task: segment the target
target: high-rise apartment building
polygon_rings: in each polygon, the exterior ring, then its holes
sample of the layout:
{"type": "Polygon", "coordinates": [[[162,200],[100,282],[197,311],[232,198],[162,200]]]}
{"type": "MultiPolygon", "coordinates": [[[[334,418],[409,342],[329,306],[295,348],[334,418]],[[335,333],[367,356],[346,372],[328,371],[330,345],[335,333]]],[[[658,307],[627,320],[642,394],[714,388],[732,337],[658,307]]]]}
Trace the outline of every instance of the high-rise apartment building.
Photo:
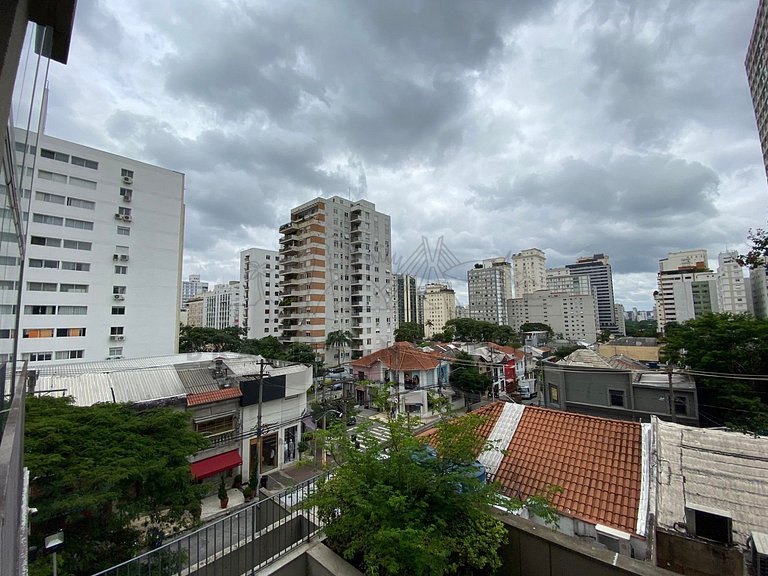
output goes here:
{"type": "Polygon", "coordinates": [[[469,312],[472,319],[492,322],[499,325],[508,325],[507,301],[512,298],[512,272],[510,263],[503,257],[483,260],[467,272],[468,282],[469,312]]]}
{"type": "Polygon", "coordinates": [[[196,296],[208,291],[208,283],[200,280],[200,276],[196,274],[189,275],[188,280],[182,281],[181,308],[186,309],[190,299],[196,296]]]}
{"type": "Polygon", "coordinates": [[[240,326],[245,329],[247,338],[252,339],[257,339],[269,336],[279,337],[281,333],[279,314],[280,288],[280,265],[278,252],[260,248],[251,248],[240,252],[240,280],[242,309],[240,320],[240,326]]]}
{"type": "Polygon", "coordinates": [[[572,294],[591,294],[590,280],[588,275],[571,275],[570,270],[564,267],[559,268],[546,269],[546,288],[548,291],[572,294]]]}
{"type": "Polygon", "coordinates": [[[745,63],[756,119],[766,172],[768,175],[768,54],[765,47],[768,42],[768,6],[766,0],[760,0],[748,49],[745,63]]]}
{"type": "Polygon", "coordinates": [[[396,274],[397,289],[395,293],[396,301],[397,319],[398,325],[408,322],[421,324],[425,321],[420,313],[418,286],[417,279],[411,275],[405,274],[396,274]]]}
{"type": "Polygon", "coordinates": [[[456,302],[454,290],[447,285],[438,283],[432,283],[426,285],[424,292],[424,329],[425,337],[430,338],[434,335],[443,332],[445,327],[446,322],[454,318],[456,313],[456,302]]]}
{"type": "Polygon", "coordinates": [[[590,286],[597,300],[597,310],[600,331],[605,330],[615,334],[621,334],[620,329],[616,318],[611,266],[607,254],[596,254],[590,257],[584,257],[578,258],[576,263],[565,265],[572,276],[589,276],[590,286]]]}
{"type": "Polygon", "coordinates": [[[364,200],[352,201],[336,196],[329,198],[317,198],[292,209],[290,222],[280,226],[281,297],[280,310],[284,341],[306,343],[312,346],[318,356],[328,364],[360,357],[392,344],[395,320],[394,297],[395,285],[392,274],[391,235],[390,217],[375,210],[375,204],[364,200]],[[350,332],[352,336],[351,348],[340,351],[341,357],[336,357],[337,349],[326,349],[327,334],[337,331],[350,332]]]}
{"type": "Polygon", "coordinates": [[[764,319],[768,318],[768,269],[764,264],[750,271],[751,299],[753,307],[753,313],[755,317],[764,319]]]}
{"type": "Polygon", "coordinates": [[[573,294],[565,292],[553,292],[545,290],[535,292],[508,301],[510,325],[514,330],[519,330],[522,325],[528,323],[541,323],[549,325],[556,337],[574,341],[583,341],[589,343],[597,342],[598,324],[594,298],[592,294],[573,294]]]}
{"type": "MultiPolygon", "coordinates": [[[[23,217],[29,221],[21,299],[19,354],[28,360],[33,364],[172,354],[177,350],[181,283],[184,181],[183,174],[48,136],[16,131],[15,142],[18,166],[24,165],[23,217]]],[[[12,352],[12,331],[8,330],[0,337],[0,356],[6,360],[12,352]]],[[[14,314],[17,305],[4,303],[0,314],[14,314]]],[[[0,266],[18,265],[18,258],[2,258],[0,266]]]]}
{"type": "Polygon", "coordinates": [[[229,283],[215,285],[213,289],[203,294],[203,309],[202,313],[203,317],[203,326],[210,328],[221,329],[240,326],[240,317],[242,304],[241,299],[241,289],[239,281],[230,281],[229,283]]]}
{"type": "Polygon", "coordinates": [[[526,294],[530,294],[538,290],[543,290],[547,288],[546,271],[546,258],[544,252],[536,248],[531,248],[520,252],[512,256],[512,263],[514,275],[514,291],[515,297],[521,297],[526,294]]]}
{"type": "Polygon", "coordinates": [[[733,250],[719,253],[718,259],[717,282],[718,311],[722,313],[740,314],[749,312],[748,286],[741,267],[736,260],[739,253],[733,250]]]}
{"type": "Polygon", "coordinates": [[[656,302],[656,314],[659,331],[663,332],[668,324],[674,322],[680,323],[703,315],[707,313],[718,312],[717,283],[717,275],[709,270],[706,250],[700,249],[668,253],[668,257],[660,260],[660,269],[658,275],[658,287],[654,295],[656,302]]]}

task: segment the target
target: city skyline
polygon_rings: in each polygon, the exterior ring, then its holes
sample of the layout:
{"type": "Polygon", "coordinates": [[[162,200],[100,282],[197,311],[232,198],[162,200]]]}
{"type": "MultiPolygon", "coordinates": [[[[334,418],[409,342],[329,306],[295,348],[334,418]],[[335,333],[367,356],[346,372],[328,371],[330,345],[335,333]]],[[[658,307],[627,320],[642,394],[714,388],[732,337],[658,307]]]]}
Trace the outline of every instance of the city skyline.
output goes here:
{"type": "MultiPolygon", "coordinates": [[[[407,259],[427,237],[434,246],[441,237],[460,263],[470,263],[535,247],[546,252],[548,267],[563,266],[581,256],[604,252],[612,258],[616,303],[651,310],[658,260],[670,251],[703,248],[713,255],[728,249],[743,250],[748,229],[765,226],[766,180],[744,64],[758,1],[743,0],[729,3],[650,3],[522,2],[511,5],[414,4],[407,7],[330,3],[300,8],[307,17],[297,21],[293,4],[212,8],[210,4],[190,2],[181,16],[172,5],[137,2],[126,6],[79,3],[69,67],[52,64],[47,134],[186,173],[187,216],[184,277],[196,273],[213,284],[238,278],[239,251],[252,247],[278,249],[278,228],[293,207],[319,195],[365,198],[392,217],[393,258],[407,259]]],[[[460,273],[454,285],[460,302],[467,302],[460,273]]],[[[25,110],[14,108],[18,122],[25,110]]]]}

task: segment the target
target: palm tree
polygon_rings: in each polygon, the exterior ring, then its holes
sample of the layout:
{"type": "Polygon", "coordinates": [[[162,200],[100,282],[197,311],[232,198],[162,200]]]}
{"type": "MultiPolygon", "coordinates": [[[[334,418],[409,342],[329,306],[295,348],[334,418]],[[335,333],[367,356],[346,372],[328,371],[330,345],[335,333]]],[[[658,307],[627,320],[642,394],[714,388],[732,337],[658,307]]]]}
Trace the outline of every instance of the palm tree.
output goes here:
{"type": "Polygon", "coordinates": [[[344,347],[351,346],[353,338],[353,334],[349,331],[345,330],[339,330],[328,333],[326,341],[326,345],[330,347],[334,347],[337,349],[338,359],[338,367],[341,367],[341,351],[344,347]]]}

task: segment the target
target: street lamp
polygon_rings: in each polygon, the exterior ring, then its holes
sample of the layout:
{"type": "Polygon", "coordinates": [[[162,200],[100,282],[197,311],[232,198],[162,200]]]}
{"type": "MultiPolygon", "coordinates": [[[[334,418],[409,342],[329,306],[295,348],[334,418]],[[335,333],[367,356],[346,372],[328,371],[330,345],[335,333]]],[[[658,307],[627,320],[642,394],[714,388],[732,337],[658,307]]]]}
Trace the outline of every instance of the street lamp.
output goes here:
{"type": "Polygon", "coordinates": [[[63,546],[64,540],[63,530],[56,533],[56,534],[46,537],[44,541],[46,550],[52,554],[52,558],[53,576],[57,576],[57,551],[63,546]]]}

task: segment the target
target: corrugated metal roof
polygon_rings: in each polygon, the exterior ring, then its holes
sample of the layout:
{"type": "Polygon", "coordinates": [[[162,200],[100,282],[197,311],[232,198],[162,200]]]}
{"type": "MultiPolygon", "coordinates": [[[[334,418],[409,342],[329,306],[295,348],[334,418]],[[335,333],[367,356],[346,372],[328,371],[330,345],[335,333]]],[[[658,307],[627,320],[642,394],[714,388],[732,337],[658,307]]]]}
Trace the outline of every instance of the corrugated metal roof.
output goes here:
{"type": "Polygon", "coordinates": [[[657,526],[672,530],[676,522],[686,523],[685,508],[715,508],[731,515],[734,543],[745,546],[751,531],[768,533],[768,516],[762,512],[768,509],[768,438],[756,438],[742,433],[689,427],[655,419],[654,424],[658,447],[657,464],[658,473],[657,488],[657,526]]]}
{"type": "Polygon", "coordinates": [[[577,349],[568,356],[557,362],[557,364],[573,366],[580,366],[611,369],[612,367],[604,357],[594,351],[587,349],[577,349]]]}

